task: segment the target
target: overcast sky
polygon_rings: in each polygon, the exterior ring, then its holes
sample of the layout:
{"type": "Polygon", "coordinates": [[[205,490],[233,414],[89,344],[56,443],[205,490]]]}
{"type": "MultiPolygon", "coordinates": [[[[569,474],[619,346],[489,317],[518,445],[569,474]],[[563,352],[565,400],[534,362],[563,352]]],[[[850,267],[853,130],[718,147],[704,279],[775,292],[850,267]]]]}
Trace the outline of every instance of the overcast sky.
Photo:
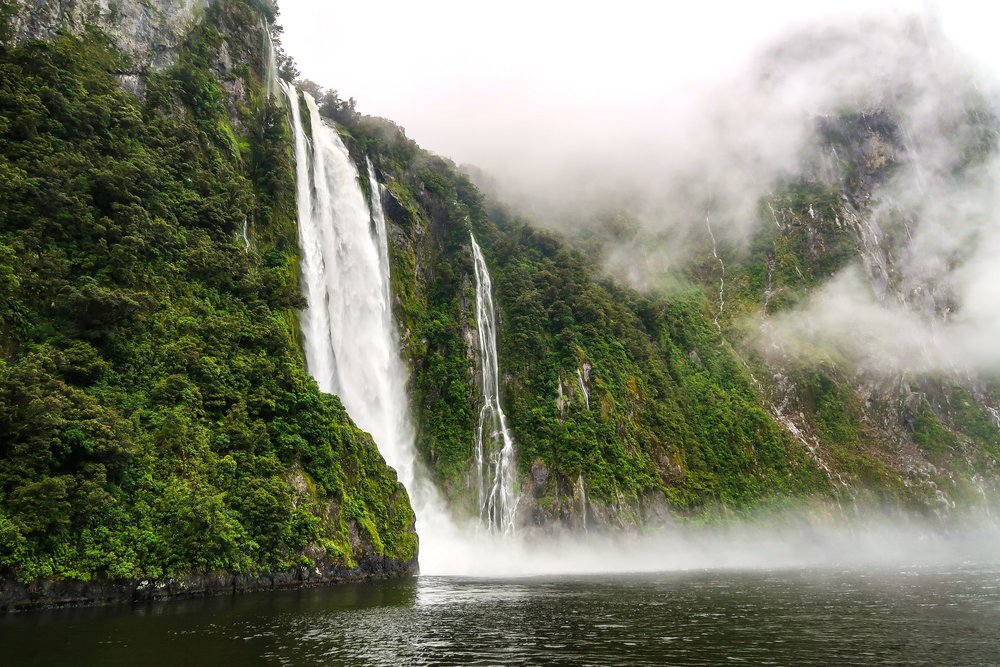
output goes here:
{"type": "Polygon", "coordinates": [[[566,145],[567,135],[585,140],[585,134],[630,126],[643,128],[666,117],[690,95],[734,73],[755,52],[799,24],[851,20],[865,13],[934,13],[942,18],[947,32],[987,68],[1000,68],[1000,42],[995,36],[1000,10],[988,2],[916,2],[843,0],[823,3],[782,0],[747,2],[704,1],[679,3],[624,0],[612,4],[571,1],[510,0],[500,3],[447,0],[367,0],[363,2],[331,2],[315,0],[280,0],[285,49],[298,61],[303,76],[356,99],[361,112],[387,117],[401,124],[424,147],[457,160],[503,171],[527,142],[540,154],[566,145]]]}
{"type": "Polygon", "coordinates": [[[879,0],[721,2],[705,0],[678,3],[626,0],[605,4],[511,0],[500,3],[460,1],[400,2],[381,0],[345,3],[281,0],[285,49],[297,60],[304,76],[357,100],[360,111],[393,119],[425,148],[492,173],[500,196],[539,225],[583,231],[605,231],[606,221],[623,213],[630,233],[613,226],[603,238],[606,270],[640,288],[653,287],[714,246],[738,247],[769,219],[758,215],[760,202],[817,156],[816,118],[886,105],[904,141],[891,179],[880,185],[869,203],[873,233],[873,258],[890,253],[901,285],[895,298],[876,299],[884,276],[857,264],[828,282],[800,308],[783,314],[762,345],[806,355],[833,349],[862,367],[930,372],[1000,371],[1000,267],[1000,155],[990,154],[975,168],[959,169],[965,145],[982,131],[975,110],[1000,99],[999,9],[992,3],[879,0]]]}

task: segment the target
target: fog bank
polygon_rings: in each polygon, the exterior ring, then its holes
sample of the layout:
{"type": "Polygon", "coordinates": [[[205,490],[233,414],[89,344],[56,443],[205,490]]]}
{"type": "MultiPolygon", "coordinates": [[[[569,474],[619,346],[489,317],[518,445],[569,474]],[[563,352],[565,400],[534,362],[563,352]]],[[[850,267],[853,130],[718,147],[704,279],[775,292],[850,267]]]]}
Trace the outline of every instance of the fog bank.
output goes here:
{"type": "Polygon", "coordinates": [[[1000,557],[1000,526],[988,515],[953,521],[946,533],[941,524],[871,513],[867,518],[818,520],[788,515],[718,526],[679,525],[637,536],[598,534],[530,539],[499,539],[484,535],[455,544],[447,553],[421,554],[421,575],[442,575],[498,577],[732,569],[844,568],[878,566],[895,567],[955,564],[965,562],[995,563],[1000,557]]]}

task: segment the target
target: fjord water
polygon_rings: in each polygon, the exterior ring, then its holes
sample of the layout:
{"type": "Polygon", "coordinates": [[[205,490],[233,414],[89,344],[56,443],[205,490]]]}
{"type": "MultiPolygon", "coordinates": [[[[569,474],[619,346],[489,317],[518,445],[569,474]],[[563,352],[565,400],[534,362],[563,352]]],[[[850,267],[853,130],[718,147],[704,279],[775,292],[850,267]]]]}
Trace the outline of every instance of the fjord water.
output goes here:
{"type": "Polygon", "coordinates": [[[101,609],[63,610],[0,618],[0,641],[5,665],[145,665],[149,667],[185,665],[449,665],[453,664],[672,665],[764,664],[799,665],[1000,665],[1000,564],[985,566],[968,563],[949,567],[695,571],[662,574],[512,579],[507,580],[425,577],[404,581],[101,609]]]}

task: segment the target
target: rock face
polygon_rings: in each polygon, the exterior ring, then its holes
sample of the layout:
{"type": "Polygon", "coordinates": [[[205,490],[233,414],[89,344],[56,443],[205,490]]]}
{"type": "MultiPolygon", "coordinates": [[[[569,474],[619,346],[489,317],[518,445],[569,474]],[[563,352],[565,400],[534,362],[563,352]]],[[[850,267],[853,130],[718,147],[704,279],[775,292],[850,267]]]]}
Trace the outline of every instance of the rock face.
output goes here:
{"type": "Polygon", "coordinates": [[[12,36],[15,43],[33,39],[49,39],[62,29],[81,33],[86,25],[97,25],[107,32],[117,47],[132,60],[132,69],[126,74],[136,74],[151,69],[167,68],[176,61],[178,45],[209,0],[81,0],[21,0],[22,11],[16,13],[12,26],[12,36]]]}
{"type": "Polygon", "coordinates": [[[86,606],[117,603],[213,596],[252,592],[319,587],[342,583],[384,580],[417,575],[418,569],[416,559],[403,562],[384,557],[372,557],[363,561],[358,567],[350,568],[327,562],[319,562],[312,567],[301,566],[282,571],[257,575],[246,575],[227,573],[193,574],[179,579],[123,581],[98,580],[89,582],[56,581],[41,581],[25,585],[0,581],[0,613],[50,608],[86,606]]]}

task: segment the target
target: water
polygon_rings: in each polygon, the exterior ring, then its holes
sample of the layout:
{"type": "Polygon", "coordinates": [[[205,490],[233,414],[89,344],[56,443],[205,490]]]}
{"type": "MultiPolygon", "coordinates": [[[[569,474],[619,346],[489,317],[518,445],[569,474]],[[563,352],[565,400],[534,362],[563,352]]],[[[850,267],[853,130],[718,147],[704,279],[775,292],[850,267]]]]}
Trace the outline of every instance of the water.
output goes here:
{"type": "Polygon", "coordinates": [[[583,376],[583,375],[580,369],[577,369],[576,374],[577,374],[578,384],[580,391],[585,403],[585,405],[588,410],[590,409],[589,396],[589,392],[587,391],[583,376]]]}
{"type": "Polygon", "coordinates": [[[263,76],[265,87],[268,97],[280,98],[283,93],[284,85],[279,77],[276,58],[276,53],[271,31],[271,27],[265,19],[261,17],[260,27],[264,39],[263,43],[264,51],[264,69],[263,76]]]}
{"type": "Polygon", "coordinates": [[[481,520],[491,532],[512,536],[515,529],[517,499],[516,488],[516,456],[512,439],[500,401],[499,382],[499,363],[497,349],[497,323],[492,294],[491,280],[485,260],[474,237],[470,235],[475,267],[477,328],[483,403],[481,407],[475,439],[475,453],[477,472],[477,484],[481,520]]]}
{"type": "Polygon", "coordinates": [[[789,665],[1000,665],[1000,566],[966,564],[949,567],[868,569],[798,569],[779,571],[699,571],[664,574],[490,580],[435,577],[396,582],[101,609],[56,611],[0,617],[0,640],[5,665],[145,665],[149,667],[184,665],[446,665],[457,664],[664,665],[772,664],[789,665]]]}

